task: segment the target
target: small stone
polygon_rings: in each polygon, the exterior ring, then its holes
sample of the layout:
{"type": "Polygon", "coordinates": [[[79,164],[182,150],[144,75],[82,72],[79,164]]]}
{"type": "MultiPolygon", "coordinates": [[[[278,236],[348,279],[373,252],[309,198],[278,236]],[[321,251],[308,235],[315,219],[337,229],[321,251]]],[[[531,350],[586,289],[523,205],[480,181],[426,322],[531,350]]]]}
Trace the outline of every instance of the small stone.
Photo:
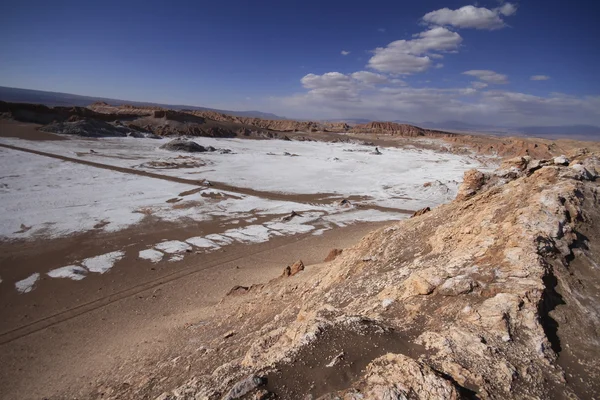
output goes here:
{"type": "Polygon", "coordinates": [[[266,384],[266,378],[253,375],[251,375],[236,383],[231,389],[223,398],[223,400],[232,400],[239,399],[243,397],[255,389],[266,384]]]}
{"type": "Polygon", "coordinates": [[[327,367],[332,367],[339,363],[343,358],[344,356],[344,352],[341,352],[335,356],[326,366],[327,367]]]}
{"type": "Polygon", "coordinates": [[[231,337],[235,335],[237,333],[233,330],[231,330],[224,334],[223,338],[226,339],[231,337]]]}
{"type": "Polygon", "coordinates": [[[411,217],[412,218],[420,216],[431,211],[430,207],[427,207],[423,208],[414,212],[411,217]]]}
{"type": "Polygon", "coordinates": [[[332,261],[338,257],[344,251],[341,249],[332,249],[324,260],[324,262],[328,262],[332,261]]]}
{"type": "Polygon", "coordinates": [[[236,285],[225,295],[228,296],[233,296],[242,295],[247,293],[249,289],[249,287],[244,286],[236,285]]]}
{"type": "Polygon", "coordinates": [[[555,157],[553,160],[553,161],[555,165],[568,165],[570,161],[569,160],[566,156],[562,155],[561,156],[555,157]]]}
{"type": "Polygon", "coordinates": [[[293,210],[290,214],[282,218],[282,221],[287,222],[291,221],[294,217],[300,217],[302,216],[294,211],[293,210]]]}
{"type": "Polygon", "coordinates": [[[382,306],[385,310],[386,309],[394,303],[394,300],[392,299],[387,298],[382,301],[382,306]]]}

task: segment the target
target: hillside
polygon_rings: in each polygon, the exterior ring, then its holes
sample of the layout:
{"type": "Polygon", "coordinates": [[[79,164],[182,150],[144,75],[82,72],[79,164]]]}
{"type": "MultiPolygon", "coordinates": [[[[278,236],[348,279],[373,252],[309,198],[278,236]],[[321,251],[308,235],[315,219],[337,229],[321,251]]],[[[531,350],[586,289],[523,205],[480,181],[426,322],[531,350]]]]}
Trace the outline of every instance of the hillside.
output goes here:
{"type": "Polygon", "coordinates": [[[351,131],[357,133],[362,132],[378,134],[395,135],[409,137],[417,137],[421,136],[436,137],[454,137],[459,136],[458,134],[440,131],[434,131],[407,124],[401,124],[393,122],[368,122],[370,123],[355,125],[351,131]]]}
{"type": "MultiPolygon", "coordinates": [[[[258,286],[235,289],[216,308],[212,318],[196,329],[195,339],[202,344],[198,353],[181,355],[177,361],[184,366],[201,356],[203,366],[193,370],[193,379],[175,390],[162,394],[159,399],[205,399],[270,398],[273,394],[286,399],[404,399],[446,399],[597,398],[600,394],[600,367],[597,362],[600,327],[600,275],[597,266],[600,261],[600,217],[597,180],[600,162],[597,156],[579,152],[570,163],[563,158],[544,160],[518,158],[509,160],[493,173],[467,172],[457,200],[432,211],[369,234],[357,246],[332,254],[332,260],[258,286]]],[[[145,381],[116,390],[110,398],[138,398],[166,373],[174,373],[170,366],[152,373],[145,381]]]]}
{"type": "Polygon", "coordinates": [[[239,117],[210,111],[174,110],[155,106],[140,106],[129,104],[116,106],[103,102],[97,102],[85,107],[50,107],[39,104],[0,102],[0,117],[25,122],[31,122],[43,125],[39,129],[43,131],[92,137],[99,135],[94,130],[100,128],[109,135],[142,137],[163,136],[237,137],[243,138],[365,143],[376,146],[415,146],[444,152],[461,153],[475,152],[479,154],[503,157],[530,156],[537,158],[546,158],[559,155],[580,147],[586,147],[594,151],[600,149],[598,142],[581,142],[565,139],[557,140],[454,133],[427,129],[411,125],[388,122],[372,122],[351,127],[343,122],[326,122],[279,120],[239,117]]]}

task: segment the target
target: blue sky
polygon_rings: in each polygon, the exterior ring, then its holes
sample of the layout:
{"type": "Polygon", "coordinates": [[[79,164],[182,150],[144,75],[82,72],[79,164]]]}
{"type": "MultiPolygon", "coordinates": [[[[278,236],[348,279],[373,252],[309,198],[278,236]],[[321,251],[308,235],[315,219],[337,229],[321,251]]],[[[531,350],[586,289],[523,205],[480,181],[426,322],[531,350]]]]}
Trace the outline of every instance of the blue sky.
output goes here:
{"type": "Polygon", "coordinates": [[[538,1],[502,2],[496,0],[472,2],[458,1],[252,1],[136,2],[24,1],[3,3],[0,19],[0,85],[104,97],[243,110],[254,109],[297,118],[369,118],[419,122],[453,120],[501,125],[600,124],[600,82],[596,72],[600,63],[600,27],[595,18],[600,14],[600,4],[592,1],[538,1]]]}

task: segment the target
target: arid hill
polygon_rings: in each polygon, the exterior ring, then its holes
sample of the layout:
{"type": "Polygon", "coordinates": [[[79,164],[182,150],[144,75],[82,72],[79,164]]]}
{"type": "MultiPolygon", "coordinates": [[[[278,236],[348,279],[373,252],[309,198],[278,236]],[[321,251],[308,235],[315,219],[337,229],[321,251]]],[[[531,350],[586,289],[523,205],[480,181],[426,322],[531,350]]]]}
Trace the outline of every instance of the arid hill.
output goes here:
{"type": "Polygon", "coordinates": [[[94,126],[102,125],[105,132],[114,132],[117,136],[123,133],[137,137],[170,136],[244,137],[258,139],[277,139],[306,141],[351,142],[383,146],[416,146],[433,150],[460,153],[470,152],[501,157],[530,156],[537,158],[553,157],[580,148],[586,148],[592,151],[600,151],[600,144],[596,142],[580,142],[566,139],[554,140],[533,138],[501,137],[486,135],[460,134],[424,129],[416,126],[386,122],[372,122],[351,127],[344,123],[328,123],[308,121],[274,120],[233,116],[210,111],[171,110],[153,106],[111,105],[104,102],[96,102],[87,107],[50,107],[34,104],[0,102],[0,117],[50,126],[39,128],[50,132],[69,133],[92,137],[100,135],[92,130],[94,126]],[[94,122],[103,121],[103,125],[94,122]]]}
{"type": "Polygon", "coordinates": [[[351,130],[352,132],[359,133],[369,133],[389,135],[394,135],[410,137],[426,136],[435,137],[455,137],[460,136],[459,134],[425,129],[415,126],[406,124],[401,124],[390,122],[370,122],[366,124],[355,125],[351,130]]]}
{"type": "MultiPolygon", "coordinates": [[[[235,116],[212,111],[190,110],[181,110],[180,112],[185,113],[215,121],[254,126],[255,127],[267,130],[283,132],[343,132],[349,130],[349,126],[344,123],[325,123],[309,121],[281,120],[271,120],[258,118],[235,116]]],[[[140,115],[151,115],[153,111],[160,110],[164,110],[159,107],[142,107],[127,105],[112,106],[102,102],[90,104],[89,108],[95,111],[103,113],[134,113],[140,115]]]]}
{"type": "MultiPolygon", "coordinates": [[[[600,209],[598,201],[600,158],[579,152],[570,161],[564,157],[540,161],[525,157],[508,160],[495,173],[468,171],[456,201],[374,232],[330,261],[256,287],[237,288],[215,308],[214,318],[197,329],[198,353],[179,356],[177,361],[185,366],[187,358],[202,357],[204,367],[193,371],[194,378],[179,388],[162,394],[158,399],[268,399],[275,395],[282,399],[446,399],[599,398],[600,364],[596,361],[600,350],[600,209]]],[[[155,369],[152,377],[116,390],[109,398],[136,398],[151,392],[151,386],[162,377],[155,369]]]]}

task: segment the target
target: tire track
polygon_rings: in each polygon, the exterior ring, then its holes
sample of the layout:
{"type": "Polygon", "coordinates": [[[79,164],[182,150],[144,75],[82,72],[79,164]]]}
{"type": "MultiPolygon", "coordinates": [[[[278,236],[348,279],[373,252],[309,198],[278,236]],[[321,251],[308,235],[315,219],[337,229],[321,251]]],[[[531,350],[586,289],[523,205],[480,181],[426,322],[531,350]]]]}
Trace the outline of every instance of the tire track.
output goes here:
{"type": "MultiPolygon", "coordinates": [[[[227,257],[210,262],[199,268],[193,265],[185,267],[176,271],[106,296],[79,305],[32,322],[14,329],[0,333],[0,345],[3,345],[69,320],[125,299],[191,275],[222,266],[245,258],[252,257],[284,247],[293,242],[287,242],[282,244],[265,248],[251,252],[246,252],[241,255],[227,257]]],[[[297,241],[307,240],[307,236],[297,241]]]]}

